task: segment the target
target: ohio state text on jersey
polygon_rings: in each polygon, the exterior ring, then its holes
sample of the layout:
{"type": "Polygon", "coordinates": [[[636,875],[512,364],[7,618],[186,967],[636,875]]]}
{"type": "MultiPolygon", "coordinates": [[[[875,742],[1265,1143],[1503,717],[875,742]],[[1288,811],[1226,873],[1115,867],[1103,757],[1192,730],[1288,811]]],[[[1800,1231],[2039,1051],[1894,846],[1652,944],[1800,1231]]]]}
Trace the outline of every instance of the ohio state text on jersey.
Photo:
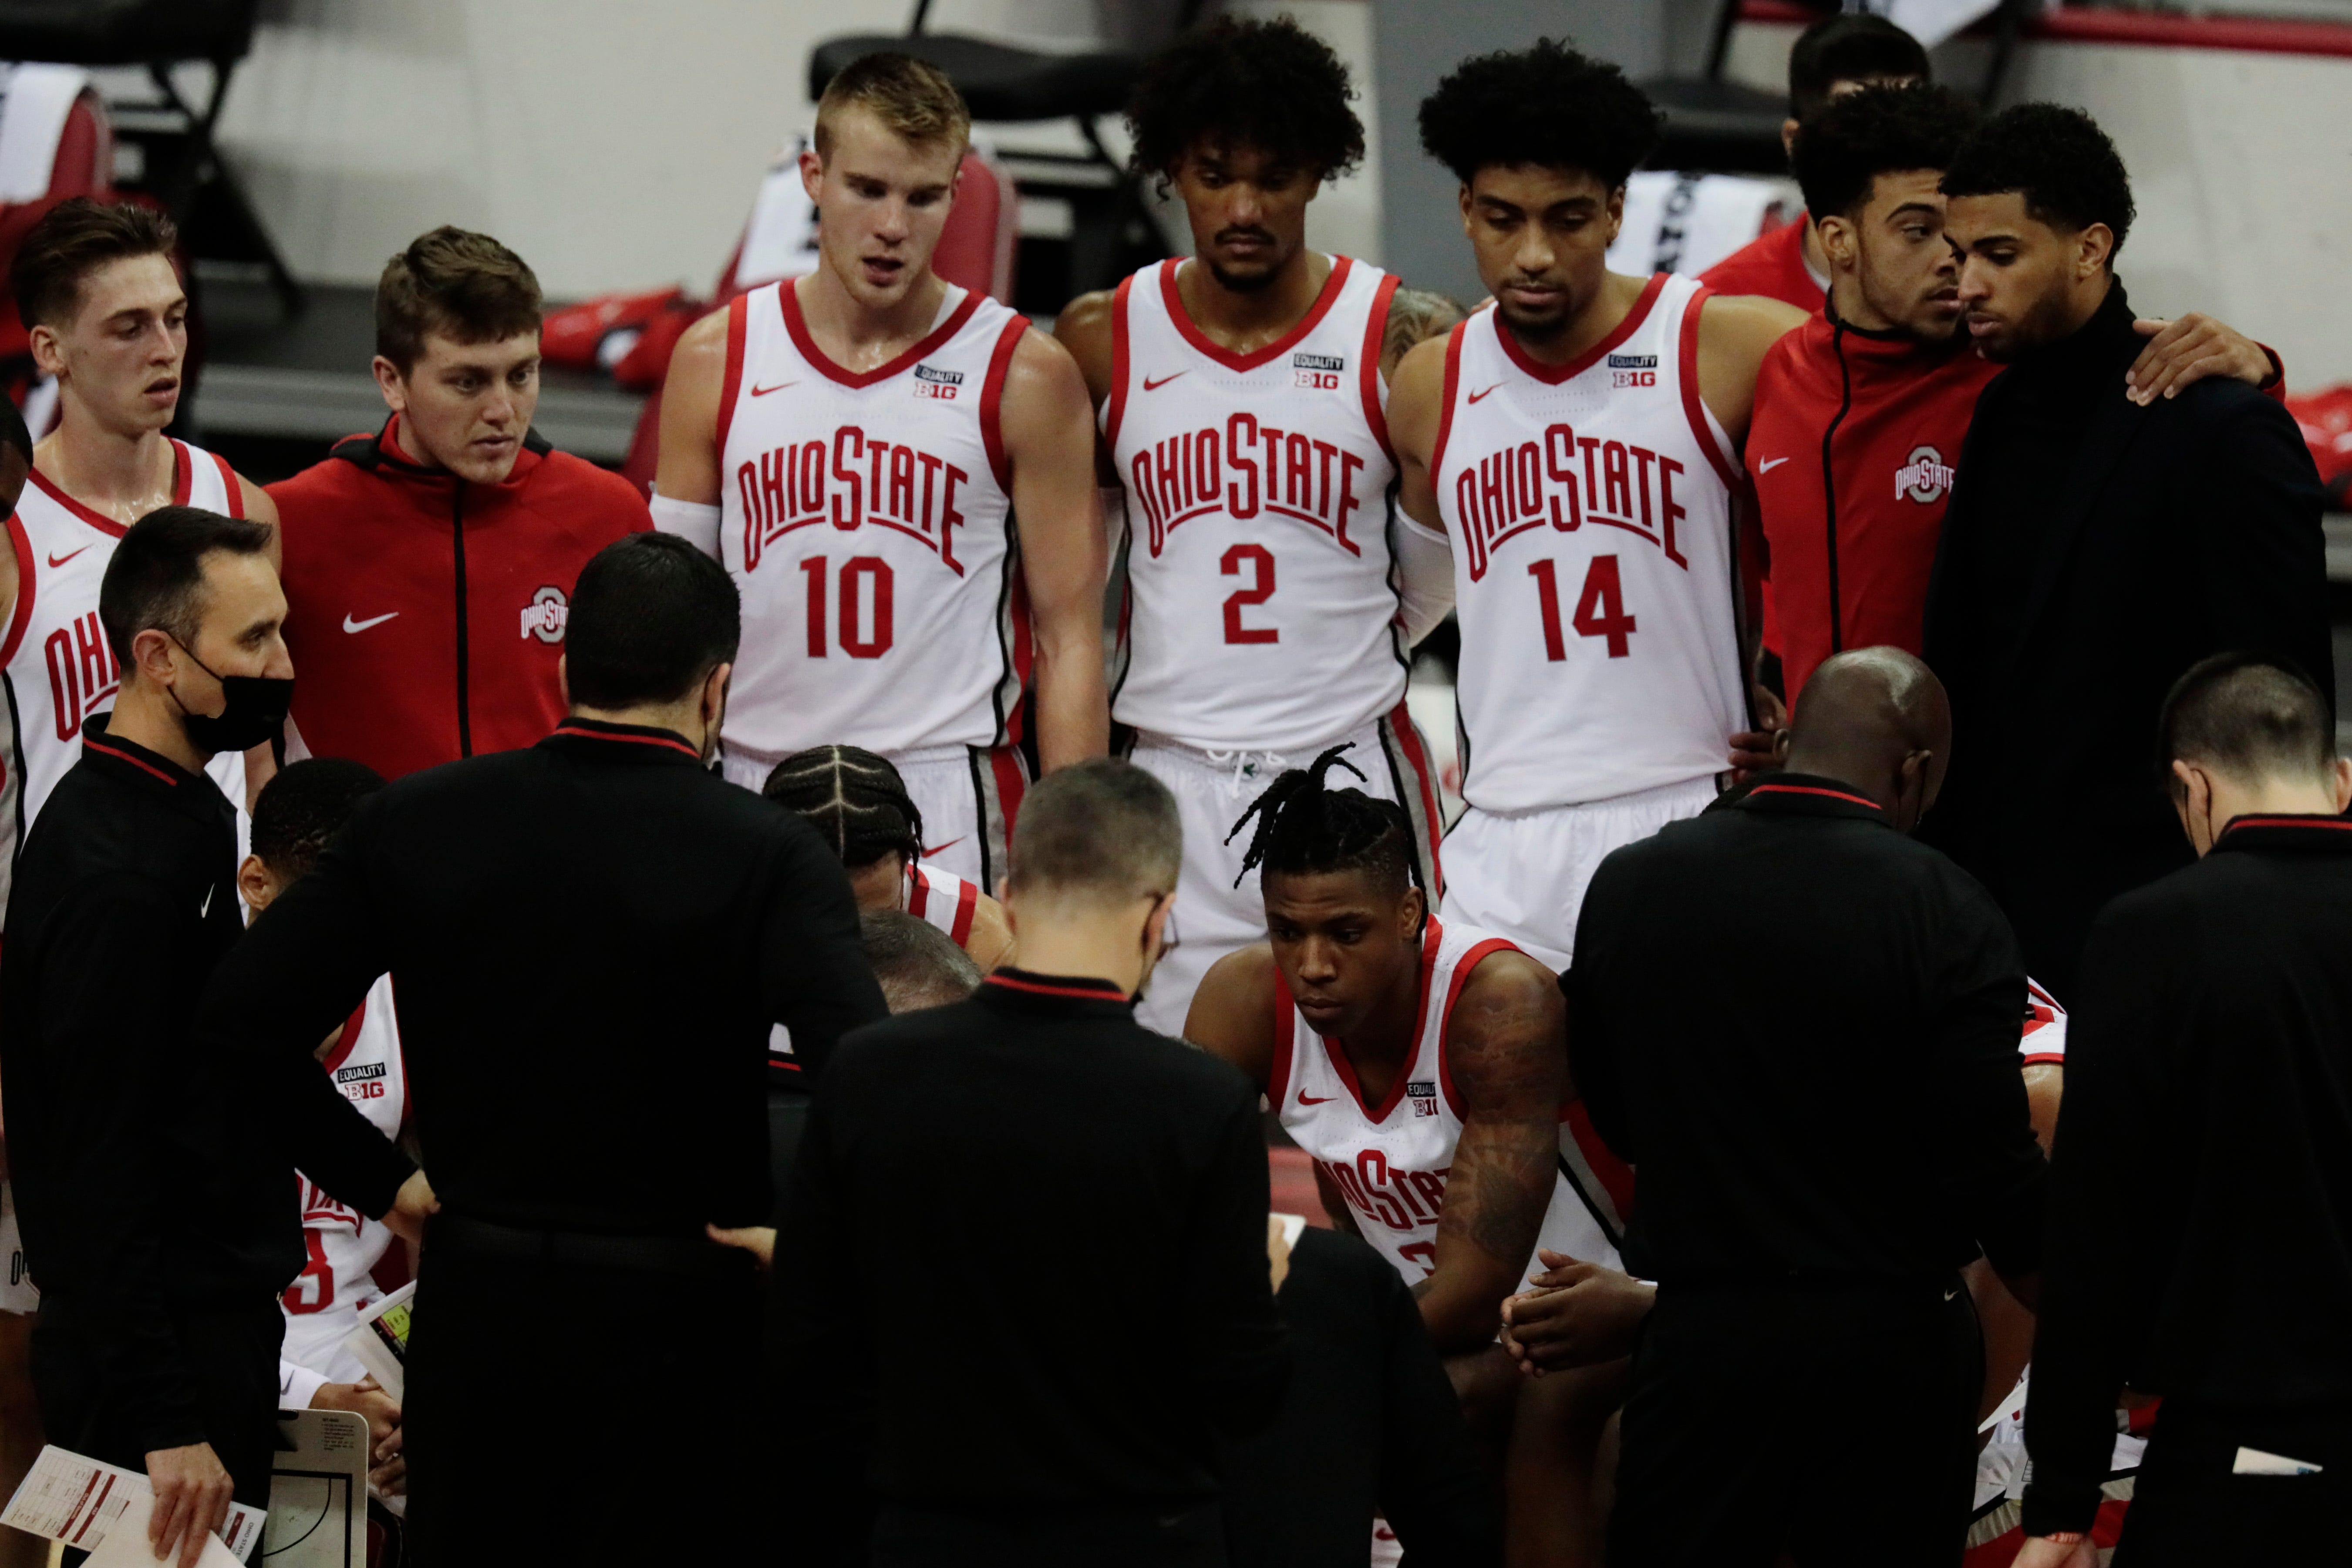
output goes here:
{"type": "Polygon", "coordinates": [[[1528,357],[1489,308],[1456,327],[1448,345],[1442,419],[1430,472],[1454,550],[1462,648],[1458,685],[1466,801],[1488,811],[1576,805],[1704,777],[1722,769],[1727,737],[1748,722],[1740,668],[1732,487],[1741,480],[1727,437],[1700,400],[1696,365],[1698,315],[1706,292],[1690,278],[1655,275],[1615,331],[1574,362],[1549,367],[1528,357]]]}
{"type": "Polygon", "coordinates": [[[1396,277],[1338,256],[1311,310],[1280,340],[1244,355],[1219,347],[1191,320],[1179,294],[1180,260],[1162,261],[1121,281],[1114,298],[1114,377],[1102,420],[1128,497],[1128,575],[1112,711],[1118,721],[1198,747],[1309,751],[1372,723],[1402,699],[1407,665],[1389,542],[1389,490],[1396,472],[1385,421],[1379,351],[1396,277]]]}
{"type": "Polygon", "coordinates": [[[769,285],[732,302],[718,434],[722,514],[720,558],[742,591],[743,634],[723,737],[729,750],[772,759],[806,746],[847,741],[887,752],[950,745],[992,746],[1012,740],[1029,660],[1030,632],[1010,502],[1011,470],[999,431],[998,406],[1008,363],[1028,322],[985,297],[950,289],[946,315],[925,339],[887,364],[862,373],[843,370],[814,343],[790,285],[769,285]]]}
{"type": "MultiPolygon", "coordinates": [[[[51,789],[79,758],[84,720],[114,706],[121,671],[107,643],[99,616],[100,588],[113,549],[128,528],[75,500],[35,469],[6,524],[18,565],[18,591],[0,651],[0,682],[5,685],[8,745],[5,781],[0,781],[0,833],[5,833],[5,853],[0,853],[0,908],[18,847],[51,789]]],[[[173,504],[199,507],[232,517],[244,517],[240,486],[226,462],[214,455],[173,440],[175,472],[173,504]]],[[[231,802],[242,810],[242,758],[218,758],[205,770],[223,782],[233,770],[238,783],[231,802]]]]}
{"type": "MultiPolygon", "coordinates": [[[[1458,923],[1448,925],[1431,915],[1423,931],[1417,1023],[1411,1054],[1379,1106],[1366,1102],[1343,1048],[1315,1032],[1298,1010],[1277,967],[1276,984],[1276,1051],[1266,1092],[1286,1130],[1343,1195],[1362,1235],[1412,1282],[1434,1273],[1438,1218],[1463,1124],[1463,1111],[1447,1062],[1445,1041],[1454,1001],[1478,963],[1494,953],[1518,951],[1510,942],[1458,923]]],[[[1617,1244],[1631,1196],[1631,1174],[1591,1137],[1583,1117],[1562,1115],[1559,1170],[1537,1244],[1586,1260],[1620,1268],[1617,1244]]]]}

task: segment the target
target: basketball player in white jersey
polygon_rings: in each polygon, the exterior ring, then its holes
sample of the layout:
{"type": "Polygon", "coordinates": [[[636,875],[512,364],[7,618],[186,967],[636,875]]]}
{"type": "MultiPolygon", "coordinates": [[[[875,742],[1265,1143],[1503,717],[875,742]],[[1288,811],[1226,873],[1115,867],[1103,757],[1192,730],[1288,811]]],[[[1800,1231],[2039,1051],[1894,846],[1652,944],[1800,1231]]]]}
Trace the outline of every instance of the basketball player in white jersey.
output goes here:
{"type": "Polygon", "coordinates": [[[900,55],[857,60],[826,87],[803,174],[817,209],[821,265],[807,276],[752,291],[683,336],[667,382],[654,516],[658,528],[686,535],[725,564],[741,590],[744,632],[722,737],[726,776],[756,790],[781,758],[812,746],[849,741],[889,757],[905,778],[947,870],[990,888],[1005,871],[1005,841],[1026,776],[1019,757],[1024,687],[1034,666],[1038,757],[1046,771],[1106,749],[1101,616],[1104,558],[1085,384],[1066,351],[999,303],[947,285],[929,269],[969,133],[969,112],[943,74],[900,55]]]}
{"type": "Polygon", "coordinates": [[[1658,113],[1618,70],[1546,40],[1530,49],[1465,61],[1421,108],[1423,145],[1460,177],[1462,217],[1493,304],[1401,364],[1389,413],[1405,512],[1452,539],[1462,645],[1458,695],[1467,810],[1446,840],[1444,914],[1504,934],[1554,967],[1567,967],[1584,884],[1609,851],[1702,809],[1717,794],[1736,736],[1751,741],[1741,554],[1733,503],[1757,371],[1767,348],[1805,315],[1777,300],[1711,298],[1691,278],[1612,275],[1603,256],[1620,224],[1625,176],[1656,141],[1658,113]]]}
{"type": "MultiPolygon", "coordinates": [[[[35,448],[29,478],[6,520],[5,548],[0,548],[0,685],[8,745],[0,758],[0,912],[4,912],[16,852],[51,788],[79,758],[85,721],[111,708],[121,676],[98,618],[99,588],[117,539],[139,518],[163,505],[188,504],[276,525],[276,511],[266,494],[215,455],[163,435],[177,411],[186,346],[186,298],[170,256],[177,236],[169,218],[138,204],[106,205],[79,197],[55,207],[25,235],[10,278],[38,371],[58,384],[58,424],[35,448]]],[[[243,814],[248,772],[257,784],[271,766],[267,747],[245,757],[223,753],[205,768],[243,814]]],[[[27,1379],[26,1342],[12,1322],[0,1334],[0,1403],[27,1379]]],[[[17,1280],[0,1297],[0,1312],[30,1314],[38,1301],[29,1281],[17,1280]]]]}
{"type": "MultiPolygon", "coordinates": [[[[186,297],[171,259],[177,235],[168,217],[136,204],[105,205],[79,197],[53,210],[28,232],[13,265],[12,281],[38,368],[59,383],[58,424],[37,445],[31,481],[7,524],[7,548],[0,556],[0,681],[5,681],[11,734],[0,829],[13,855],[48,791],[78,758],[85,720],[111,707],[121,677],[98,623],[98,590],[115,542],[136,520],[162,506],[188,505],[276,526],[277,511],[266,493],[213,455],[163,434],[177,412],[186,347],[186,297]]],[[[271,766],[266,746],[244,757],[225,753],[207,768],[242,812],[271,766]]]]}
{"type": "Polygon", "coordinates": [[[1185,204],[1195,255],[1147,267],[1110,291],[1079,297],[1056,320],[1055,333],[1078,360],[1100,414],[1104,477],[1124,491],[1127,572],[1111,709],[1135,759],[1170,787],[1185,819],[1179,946],[1162,961],[1138,1018],[1165,1033],[1179,1030],[1200,977],[1218,957],[1265,936],[1262,904],[1230,825],[1266,780],[1336,743],[1353,741],[1370,792],[1402,804],[1413,827],[1422,885],[1442,887],[1434,841],[1443,829],[1433,763],[1403,706],[1410,646],[1444,614],[1454,586],[1443,538],[1391,516],[1387,497],[1396,472],[1384,413],[1388,377],[1406,348],[1459,319],[1459,308],[1365,264],[1306,246],[1307,208],[1323,183],[1352,168],[1365,151],[1347,70],[1328,47],[1290,21],[1221,18],[1164,51],[1148,69],[1129,108],[1136,171],[1173,189],[1185,204]]]}
{"type": "MultiPolygon", "coordinates": [[[[402,1490],[405,1462],[398,1457],[399,1406],[376,1385],[344,1342],[365,1309],[384,1295],[371,1273],[394,1239],[387,1228],[345,1206],[297,1173],[308,1261],[280,1296],[287,1326],[280,1352],[280,1408],[350,1409],[369,1420],[377,1490],[393,1495],[402,1490]]],[[[240,863],[236,880],[250,924],[314,867],[320,853],[362,799],[383,786],[383,779],[364,764],[338,758],[310,758],[292,762],[264,787],[254,806],[251,851],[240,863]]],[[[379,977],[352,1016],[320,1046],[322,1068],[378,1132],[397,1142],[406,1124],[405,1077],[390,976],[379,977]]]]}
{"type": "Polygon", "coordinates": [[[762,793],[808,821],[845,865],[860,913],[879,910],[905,912],[941,930],[985,973],[1009,961],[1014,941],[1002,904],[970,881],[922,858],[925,823],[898,771],[887,758],[860,747],[835,745],[814,747],[781,760],[763,783],[762,793]]]}
{"type": "Polygon", "coordinates": [[[1411,1283],[1475,1429],[1507,1455],[1513,1561],[1553,1561],[1573,1551],[1601,1421],[1621,1395],[1613,1368],[1588,1382],[1521,1385],[1496,1340],[1503,1301],[1520,1288],[1538,1246],[1557,1249],[1567,1238],[1613,1259],[1619,1199],[1591,1165],[1562,1113],[1570,1098],[1561,998],[1551,973],[1503,938],[1431,915],[1412,878],[1413,836],[1400,806],[1353,789],[1326,789],[1326,771],[1348,765],[1337,748],[1281,777],[1249,808],[1247,860],[1264,867],[1263,901],[1270,939],[1221,958],[1196,990],[1184,1036],[1247,1073],[1272,1102],[1286,1131],[1314,1160],[1326,1211],[1376,1247],[1411,1283]]]}

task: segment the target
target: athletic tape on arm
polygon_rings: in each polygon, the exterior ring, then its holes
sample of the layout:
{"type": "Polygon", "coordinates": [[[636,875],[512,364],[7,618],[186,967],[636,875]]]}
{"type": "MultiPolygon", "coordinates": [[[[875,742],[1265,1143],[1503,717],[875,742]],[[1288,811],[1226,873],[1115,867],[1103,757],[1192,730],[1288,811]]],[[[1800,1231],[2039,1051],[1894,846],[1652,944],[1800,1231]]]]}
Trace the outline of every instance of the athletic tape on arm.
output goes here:
{"type": "Polygon", "coordinates": [[[722,513],[719,506],[684,502],[663,496],[656,491],[650,497],[649,510],[656,529],[681,537],[715,559],[720,557],[719,539],[722,513]]]}
{"type": "Polygon", "coordinates": [[[1455,580],[1447,536],[1428,529],[1399,510],[1393,538],[1402,615],[1409,646],[1419,643],[1454,607],[1455,580]]]}

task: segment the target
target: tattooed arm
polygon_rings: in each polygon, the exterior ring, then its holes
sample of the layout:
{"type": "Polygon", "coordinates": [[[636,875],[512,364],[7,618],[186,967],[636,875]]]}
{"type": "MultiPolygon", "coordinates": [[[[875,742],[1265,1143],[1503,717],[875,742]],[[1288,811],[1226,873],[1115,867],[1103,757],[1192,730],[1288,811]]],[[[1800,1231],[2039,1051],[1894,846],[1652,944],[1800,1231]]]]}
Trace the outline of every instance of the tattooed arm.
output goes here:
{"type": "Polygon", "coordinates": [[[1445,1043],[1453,1083],[1461,1099],[1464,1124],[1448,1179],[1438,1227],[1434,1273],[1415,1288],[1425,1323],[1442,1354],[1475,1350],[1494,1339],[1504,1298],[1526,1287],[1522,1278],[1557,1183],[1559,1107],[1570,1095],[1563,1004],[1553,975],[1537,961],[1514,951],[1490,955],[1477,966],[1455,1003],[1445,1043]]]}
{"type": "Polygon", "coordinates": [[[1405,352],[1423,341],[1445,334],[1467,313],[1451,298],[1434,291],[1401,287],[1392,294],[1384,329],[1381,355],[1381,371],[1384,380],[1391,380],[1405,352]]]}

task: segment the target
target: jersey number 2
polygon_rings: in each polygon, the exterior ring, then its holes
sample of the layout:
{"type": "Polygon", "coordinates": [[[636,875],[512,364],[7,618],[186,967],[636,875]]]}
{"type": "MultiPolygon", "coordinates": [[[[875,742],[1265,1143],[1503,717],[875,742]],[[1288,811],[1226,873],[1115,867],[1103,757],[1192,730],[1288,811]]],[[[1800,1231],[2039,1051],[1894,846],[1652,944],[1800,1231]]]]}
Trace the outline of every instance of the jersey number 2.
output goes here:
{"type": "MultiPolygon", "coordinates": [[[[844,562],[839,577],[839,640],[843,652],[852,658],[877,658],[891,648],[894,636],[894,575],[887,561],[875,556],[859,556],[844,562]],[[867,580],[871,580],[871,630],[863,630],[866,619],[860,613],[867,580]]],[[[808,657],[824,659],[828,653],[826,580],[829,563],[823,556],[802,560],[800,568],[807,577],[806,628],[808,657]]]]}
{"type": "Polygon", "coordinates": [[[1229,644],[1273,643],[1278,642],[1278,629],[1244,626],[1242,610],[1265,603],[1276,592],[1276,563],[1270,551],[1256,544],[1237,544],[1228,549],[1221,559],[1221,574],[1237,578],[1248,568],[1254,586],[1230,594],[1223,603],[1224,638],[1229,644]]]}
{"type": "MultiPolygon", "coordinates": [[[[1617,659],[1630,655],[1629,637],[1637,628],[1636,619],[1624,612],[1618,558],[1612,554],[1592,558],[1570,624],[1582,636],[1606,638],[1607,656],[1617,659]]],[[[1536,579],[1547,658],[1551,662],[1564,662],[1566,654],[1555,562],[1546,559],[1528,565],[1528,573],[1536,579]]]]}

